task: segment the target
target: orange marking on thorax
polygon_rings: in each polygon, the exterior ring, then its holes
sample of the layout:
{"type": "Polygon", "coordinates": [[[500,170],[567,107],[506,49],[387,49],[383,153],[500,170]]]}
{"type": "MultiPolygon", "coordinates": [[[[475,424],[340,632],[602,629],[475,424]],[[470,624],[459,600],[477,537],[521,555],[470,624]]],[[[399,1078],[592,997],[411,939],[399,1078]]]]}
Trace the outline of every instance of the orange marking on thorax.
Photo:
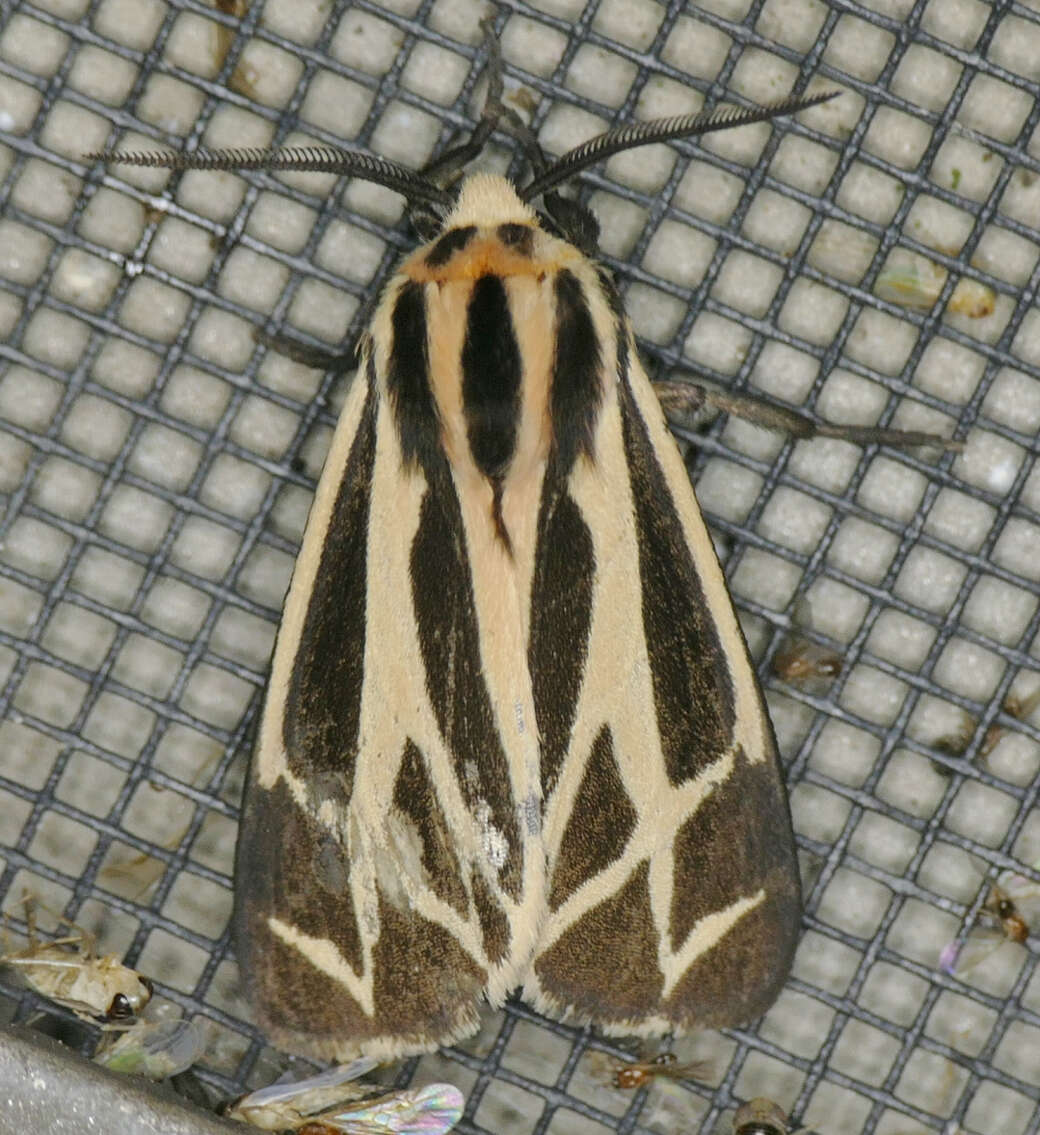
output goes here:
{"type": "Polygon", "coordinates": [[[431,267],[425,262],[431,246],[423,247],[406,260],[401,269],[402,273],[417,282],[446,283],[463,280],[475,280],[487,275],[543,277],[582,260],[581,253],[561,241],[554,242],[554,256],[527,256],[520,254],[493,235],[476,237],[444,264],[431,267]]]}

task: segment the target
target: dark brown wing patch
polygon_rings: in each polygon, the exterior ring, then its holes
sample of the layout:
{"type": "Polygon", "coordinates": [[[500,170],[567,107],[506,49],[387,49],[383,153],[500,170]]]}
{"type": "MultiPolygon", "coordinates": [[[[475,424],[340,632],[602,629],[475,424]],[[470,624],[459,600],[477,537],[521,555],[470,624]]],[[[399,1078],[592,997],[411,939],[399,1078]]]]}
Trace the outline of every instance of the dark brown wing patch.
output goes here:
{"type": "Polygon", "coordinates": [[[405,745],[397,778],[394,787],[393,804],[412,824],[419,836],[422,846],[421,860],[424,871],[423,881],[437,897],[451,905],[464,920],[469,917],[469,899],[461,874],[460,864],[454,850],[452,837],[435,786],[429,776],[425,760],[415,744],[409,739],[405,745]]]}
{"type": "Polygon", "coordinates": [[[331,791],[335,797],[349,799],[357,753],[366,624],[367,539],[372,471],[375,453],[376,396],[371,385],[333,510],[309,602],[283,712],[283,740],[291,773],[313,784],[315,792],[331,791]]]}
{"type": "Polygon", "coordinates": [[[359,928],[350,893],[347,887],[335,892],[324,886],[319,900],[313,884],[347,882],[338,873],[350,869],[336,854],[328,829],[298,807],[281,779],[271,789],[260,789],[251,782],[247,790],[236,855],[235,921],[236,951],[240,968],[254,1002],[265,1016],[264,1023],[281,1030],[343,1034],[345,1011],[355,1016],[360,1009],[340,984],[309,965],[268,928],[268,916],[294,926],[307,936],[328,938],[354,970],[360,974],[363,962],[359,928]]]}
{"type": "Polygon", "coordinates": [[[694,777],[730,747],[735,723],[733,695],[724,649],[711,614],[666,481],[627,383],[619,384],[625,450],[630,472],[638,540],[644,632],[650,661],[657,720],[669,783],[676,786],[694,777]]]}
{"type": "Polygon", "coordinates": [[[392,337],[386,379],[388,395],[398,433],[403,462],[407,466],[418,465],[427,471],[442,455],[439,425],[434,397],[430,381],[427,313],[424,284],[408,280],[401,288],[395,300],[391,317],[392,337]]]}
{"type": "Polygon", "coordinates": [[[657,962],[657,943],[648,885],[649,865],[644,860],[622,887],[594,907],[537,958],[534,967],[544,994],[564,1012],[605,1025],[643,1018],[659,1004],[664,981],[657,962]]]}
{"type": "Polygon", "coordinates": [[[610,728],[604,725],[594,743],[586,764],[584,775],[569,816],[551,883],[549,909],[554,912],[584,883],[593,878],[621,856],[637,822],[638,815],[625,789],[614,754],[610,728]]]}
{"type": "MultiPolygon", "coordinates": [[[[790,910],[780,925],[798,927],[800,898],[788,808],[776,768],[771,764],[750,765],[742,751],[738,751],[731,776],[714,790],[676,834],[674,843],[675,887],[670,915],[670,937],[677,948],[700,919],[763,888],[776,894],[790,910]],[[747,823],[734,824],[734,817],[747,818],[747,823]]],[[[775,932],[768,949],[775,951],[780,946],[775,932]]]]}
{"type": "Polygon", "coordinates": [[[540,508],[536,564],[532,585],[531,618],[528,658],[537,723],[542,742],[541,775],[544,800],[550,797],[558,779],[567,752],[586,665],[591,618],[595,557],[591,534],[574,500],[561,488],[558,468],[554,461],[546,475],[540,508]]]}
{"type": "Polygon", "coordinates": [[[342,1047],[389,1035],[449,1041],[476,1023],[476,1008],[487,980],[486,971],[466,952],[451,932],[411,910],[402,910],[379,895],[380,933],[372,953],[374,1015],[368,1016],[343,984],[326,974],[272,931],[267,922],[269,915],[310,937],[329,939],[359,978],[365,972],[358,924],[349,889],[315,896],[316,863],[326,855],[331,836],[325,827],[298,807],[281,780],[270,790],[251,793],[243,820],[239,847],[236,928],[238,962],[254,1003],[260,1008],[260,1023],[278,1043],[316,1055],[329,1054],[342,1047]],[[270,856],[268,852],[277,845],[285,854],[270,856]]]}
{"type": "Polygon", "coordinates": [[[379,1033],[385,1033],[389,1024],[394,1033],[444,1039],[456,1032],[460,1021],[470,1021],[475,1029],[477,1011],[488,976],[450,931],[410,910],[403,911],[380,897],[380,936],[373,954],[375,981],[375,1020],[381,1023],[379,1033]]]}
{"type": "Polygon", "coordinates": [[[579,454],[592,456],[595,428],[602,401],[601,372],[603,361],[601,344],[582,284],[572,272],[565,270],[558,272],[555,286],[556,310],[556,332],[551,395],[551,410],[554,450],[561,478],[565,479],[579,454]]]}
{"type": "Polygon", "coordinates": [[[719,944],[696,960],[683,975],[661,1007],[661,1013],[681,1028],[731,1027],[751,1020],[768,1010],[777,997],[788,975],[798,938],[800,904],[796,897],[793,903],[789,876],[776,870],[767,880],[766,897],[762,903],[742,917],[720,940],[719,944]]]}
{"type": "Polygon", "coordinates": [[[464,530],[456,492],[445,461],[429,471],[435,480],[425,494],[410,557],[413,604],[429,698],[466,804],[475,815],[480,807],[488,807],[494,828],[504,837],[509,851],[499,873],[499,883],[508,894],[518,899],[522,890],[523,850],[515,803],[509,788],[508,761],[498,733],[481,662],[473,589],[465,546],[464,530]]]}
{"type": "Polygon", "coordinates": [[[704,802],[676,834],[674,845],[675,883],[668,931],[674,948],[681,944],[698,920],[762,890],[766,898],[742,918],[679,982],[668,1001],[683,1015],[675,1017],[707,1027],[751,1019],[764,1011],[775,999],[789,969],[797,942],[801,911],[801,895],[789,813],[780,773],[774,761],[753,766],[739,750],[731,775],[704,802]]]}
{"type": "Polygon", "coordinates": [[[483,876],[478,870],[473,870],[471,878],[473,898],[481,928],[484,951],[491,964],[497,964],[506,958],[511,940],[511,934],[508,916],[499,904],[487,884],[483,876]]]}
{"type": "Polygon", "coordinates": [[[329,938],[350,965],[359,971],[362,965],[361,938],[349,890],[334,893],[326,889],[321,902],[315,901],[314,884],[316,874],[328,881],[328,866],[317,866],[336,852],[330,831],[297,805],[282,779],[269,789],[252,789],[247,794],[237,853],[237,896],[242,900],[237,914],[239,935],[239,962],[247,976],[271,967],[264,950],[256,945],[256,932],[269,916],[295,926],[308,936],[329,938]],[[285,848],[285,853],[270,855],[270,851],[285,848]]]}

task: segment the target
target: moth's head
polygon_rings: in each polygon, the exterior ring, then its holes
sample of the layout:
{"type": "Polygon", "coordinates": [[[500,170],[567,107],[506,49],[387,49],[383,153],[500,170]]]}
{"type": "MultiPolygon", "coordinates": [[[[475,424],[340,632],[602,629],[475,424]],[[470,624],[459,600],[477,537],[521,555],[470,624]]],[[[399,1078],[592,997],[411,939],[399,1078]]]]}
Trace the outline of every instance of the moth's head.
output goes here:
{"type": "Polygon", "coordinates": [[[466,226],[489,227],[509,223],[530,224],[536,220],[535,210],[521,198],[516,188],[509,179],[500,175],[484,172],[480,172],[469,175],[461,182],[453,208],[443,217],[442,230],[466,226]]]}
{"type": "Polygon", "coordinates": [[[424,203],[410,205],[409,218],[418,235],[424,240],[433,241],[453,229],[471,226],[494,227],[504,224],[537,224],[549,232],[568,241],[589,257],[595,255],[598,243],[599,225],[592,211],[586,206],[550,190],[544,193],[541,209],[535,210],[524,188],[504,176],[485,172],[468,174],[453,190],[454,198],[450,208],[438,209],[424,203]]]}

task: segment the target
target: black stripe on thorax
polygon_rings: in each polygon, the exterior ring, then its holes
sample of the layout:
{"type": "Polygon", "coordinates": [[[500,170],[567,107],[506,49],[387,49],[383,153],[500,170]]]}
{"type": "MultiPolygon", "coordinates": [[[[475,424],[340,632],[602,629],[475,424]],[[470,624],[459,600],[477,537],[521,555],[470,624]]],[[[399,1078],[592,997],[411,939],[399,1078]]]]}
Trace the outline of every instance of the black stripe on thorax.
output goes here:
{"type": "Polygon", "coordinates": [[[403,460],[406,465],[419,465],[426,471],[441,453],[438,418],[430,381],[426,302],[423,283],[408,281],[401,288],[395,300],[391,317],[392,337],[387,375],[387,388],[397,427],[403,460]]]}
{"type": "Polygon", "coordinates": [[[521,255],[529,257],[533,253],[534,231],[532,225],[520,223],[503,223],[497,227],[496,234],[499,240],[505,245],[521,255]]]}
{"type": "Polygon", "coordinates": [[[602,395],[600,375],[603,359],[602,349],[583,286],[576,276],[568,270],[561,270],[556,279],[556,338],[552,378],[551,411],[555,452],[562,476],[566,476],[578,455],[592,456],[594,433],[602,395]]]}
{"type": "Polygon", "coordinates": [[[461,356],[463,405],[471,454],[479,470],[491,480],[502,479],[514,454],[519,416],[522,363],[505,284],[500,276],[489,273],[474,282],[467,309],[467,323],[461,356]]]}
{"type": "Polygon", "coordinates": [[[465,226],[450,230],[438,239],[431,250],[426,256],[425,261],[426,267],[435,268],[445,265],[454,255],[465,247],[477,232],[476,226],[465,226]]]}

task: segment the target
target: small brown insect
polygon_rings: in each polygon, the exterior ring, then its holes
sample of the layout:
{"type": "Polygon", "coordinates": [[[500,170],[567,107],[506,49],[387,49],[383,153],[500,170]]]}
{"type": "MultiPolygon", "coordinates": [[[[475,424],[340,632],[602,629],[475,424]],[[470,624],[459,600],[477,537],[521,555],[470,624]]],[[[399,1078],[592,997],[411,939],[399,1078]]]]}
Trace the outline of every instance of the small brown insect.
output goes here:
{"type": "Polygon", "coordinates": [[[1030,927],[1011,894],[998,884],[994,885],[983,909],[998,921],[1005,937],[1013,942],[1024,943],[1029,939],[1030,927]]]}
{"type": "MultiPolygon", "coordinates": [[[[956,732],[939,738],[932,747],[950,756],[960,757],[966,755],[978,726],[978,718],[964,711],[961,726],[956,732]]],[[[1025,721],[1040,704],[1040,687],[1025,698],[1009,693],[1002,705],[1003,712],[1017,721],[1025,721]]],[[[993,723],[988,728],[979,747],[977,757],[980,762],[984,762],[1007,732],[1006,727],[993,723]]],[[[948,772],[941,765],[939,771],[948,772]]]]}
{"type": "Polygon", "coordinates": [[[616,1067],[613,1079],[613,1087],[624,1090],[640,1088],[648,1085],[654,1078],[661,1077],[671,1079],[703,1079],[709,1067],[704,1062],[678,1063],[675,1055],[667,1051],[650,1060],[638,1061],[616,1067]]]}
{"type": "Polygon", "coordinates": [[[788,1120],[786,1113],[773,1101],[764,1097],[757,1097],[743,1104],[736,1112],[734,1118],[734,1127],[736,1135],[789,1135],[788,1120]]]}
{"type": "Polygon", "coordinates": [[[131,1023],[151,998],[153,991],[152,983],[112,955],[96,956],[94,937],[62,917],[58,920],[74,931],[70,935],[48,942],[40,942],[36,935],[34,901],[28,896],[25,901],[28,944],[23,950],[0,954],[0,964],[16,970],[31,989],[86,1020],[102,1021],[111,1027],[122,1027],[131,1023]]]}
{"type": "Polygon", "coordinates": [[[796,605],[791,627],[773,658],[772,665],[774,673],[784,681],[800,687],[818,688],[827,686],[841,671],[843,660],[842,655],[827,647],[810,640],[801,628],[813,627],[812,607],[807,598],[803,597],[796,605]]]}
{"type": "Polygon", "coordinates": [[[804,685],[815,679],[831,680],[839,674],[842,666],[842,656],[799,635],[790,635],[773,659],[773,669],[777,676],[792,684],[804,685]]]}
{"type": "Polygon", "coordinates": [[[976,926],[964,937],[948,944],[940,954],[939,968],[955,977],[963,978],[988,958],[1007,941],[1024,944],[1030,938],[1031,924],[1040,921],[1040,886],[1023,876],[1011,871],[1005,871],[994,882],[980,911],[980,920],[991,922],[991,927],[976,926]]]}

